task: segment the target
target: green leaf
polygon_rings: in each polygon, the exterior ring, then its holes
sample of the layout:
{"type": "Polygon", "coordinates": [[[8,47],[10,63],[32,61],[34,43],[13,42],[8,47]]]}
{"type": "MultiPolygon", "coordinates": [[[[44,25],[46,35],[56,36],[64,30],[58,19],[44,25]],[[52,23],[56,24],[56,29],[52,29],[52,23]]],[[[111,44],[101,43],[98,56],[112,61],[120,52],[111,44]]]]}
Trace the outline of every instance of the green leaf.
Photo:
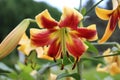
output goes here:
{"type": "Polygon", "coordinates": [[[69,74],[67,73],[61,73],[63,74],[59,74],[56,79],[56,80],[60,80],[61,78],[68,77],[72,77],[76,80],[80,80],[80,77],[78,73],[69,74]]]}
{"type": "Polygon", "coordinates": [[[85,41],[85,44],[89,47],[88,50],[88,51],[98,54],[98,52],[97,48],[87,41],[85,41]]]}
{"type": "MultiPolygon", "coordinates": [[[[31,73],[29,72],[33,71],[32,66],[31,68],[31,64],[25,65],[19,62],[18,61],[18,66],[22,72],[31,73]]],[[[18,68],[18,70],[19,70],[19,69],[18,68]]]]}
{"type": "Polygon", "coordinates": [[[86,57],[82,58],[81,59],[81,60],[86,61],[95,61],[95,62],[104,64],[104,62],[102,60],[94,58],[87,58],[89,57],[85,58],[86,57]]]}
{"type": "Polygon", "coordinates": [[[85,15],[86,13],[86,8],[84,6],[81,11],[82,15],[85,15]]]}
{"type": "Polygon", "coordinates": [[[3,72],[1,73],[13,72],[13,70],[6,65],[4,63],[0,62],[0,73],[3,72]]]}
{"type": "Polygon", "coordinates": [[[50,68],[49,67],[50,65],[49,64],[39,70],[37,74],[37,78],[40,80],[48,80],[48,79],[50,76],[50,68]]]}
{"type": "Polygon", "coordinates": [[[74,58],[73,57],[69,55],[69,57],[66,56],[66,54],[63,58],[63,63],[64,65],[68,65],[72,63],[74,63],[74,58]]]}
{"type": "Polygon", "coordinates": [[[19,75],[17,80],[36,80],[29,74],[31,73],[21,72],[19,75]]]}
{"type": "Polygon", "coordinates": [[[18,75],[17,73],[13,72],[12,73],[8,73],[6,74],[9,78],[13,79],[17,79],[18,75]]]}

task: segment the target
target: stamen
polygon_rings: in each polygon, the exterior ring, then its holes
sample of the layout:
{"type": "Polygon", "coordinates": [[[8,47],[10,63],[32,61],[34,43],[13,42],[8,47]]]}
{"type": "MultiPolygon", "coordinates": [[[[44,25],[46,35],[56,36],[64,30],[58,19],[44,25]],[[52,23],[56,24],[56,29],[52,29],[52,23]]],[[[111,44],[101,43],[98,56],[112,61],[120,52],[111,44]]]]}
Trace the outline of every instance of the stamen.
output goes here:
{"type": "Polygon", "coordinates": [[[72,68],[72,70],[75,68],[79,58],[77,57],[75,62],[72,68]]]}
{"type": "Polygon", "coordinates": [[[61,59],[63,59],[63,53],[61,51],[61,59]]]}
{"type": "Polygon", "coordinates": [[[24,64],[27,65],[28,60],[27,56],[24,61],[24,64]]]}
{"type": "Polygon", "coordinates": [[[66,52],[68,59],[70,57],[68,53],[69,52],[66,52]]]}
{"type": "Polygon", "coordinates": [[[70,58],[70,56],[68,52],[66,52],[66,54],[70,63],[73,64],[73,62],[70,58]]]}
{"type": "Polygon", "coordinates": [[[64,68],[63,58],[61,61],[61,70],[65,69],[64,68]]]}
{"type": "Polygon", "coordinates": [[[53,58],[55,63],[56,62],[57,62],[55,57],[53,58]]]}
{"type": "Polygon", "coordinates": [[[61,70],[65,69],[64,68],[64,64],[61,65],[61,70]]]}

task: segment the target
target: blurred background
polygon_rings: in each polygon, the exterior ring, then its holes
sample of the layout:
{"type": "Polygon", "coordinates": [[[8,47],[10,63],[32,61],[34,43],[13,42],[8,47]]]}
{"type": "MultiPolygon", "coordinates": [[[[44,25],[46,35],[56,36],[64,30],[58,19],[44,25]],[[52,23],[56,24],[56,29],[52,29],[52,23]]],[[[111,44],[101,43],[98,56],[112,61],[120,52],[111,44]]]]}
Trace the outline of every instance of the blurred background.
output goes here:
{"type": "MultiPolygon", "coordinates": [[[[18,25],[22,20],[26,18],[30,18],[34,19],[35,16],[47,8],[51,15],[51,16],[58,21],[59,21],[62,11],[62,7],[66,6],[71,7],[78,9],[79,9],[79,0],[72,0],[75,2],[70,2],[70,0],[61,0],[61,2],[57,2],[60,0],[0,0],[0,42],[4,39],[6,35],[18,25]],[[67,3],[71,3],[72,4],[67,4],[67,3]]],[[[104,33],[107,23],[107,21],[104,21],[98,18],[95,13],[94,9],[86,16],[90,16],[83,22],[84,26],[87,26],[91,24],[95,24],[97,25],[97,29],[99,38],[100,39],[104,33]]],[[[15,64],[17,62],[18,58],[17,50],[15,49],[11,54],[1,61],[5,63],[11,67],[15,67],[12,65],[15,64]],[[9,63],[8,61],[9,59],[9,63]]],[[[100,0],[83,0],[82,7],[84,7],[88,10],[96,3],[100,0]]],[[[117,28],[110,39],[108,41],[116,42],[120,42],[120,38],[119,36],[120,32],[118,28],[117,26],[117,28]]],[[[108,9],[112,9],[112,5],[111,0],[104,0],[103,2],[99,4],[99,8],[100,7],[108,9]]],[[[109,46],[104,46],[106,47],[100,46],[96,46],[99,50],[99,51],[107,49],[107,47],[111,47],[109,46]]],[[[39,27],[35,24],[31,24],[29,28],[31,27],[34,27],[38,28],[39,27]]],[[[29,29],[27,30],[27,34],[29,34],[29,29]]]]}

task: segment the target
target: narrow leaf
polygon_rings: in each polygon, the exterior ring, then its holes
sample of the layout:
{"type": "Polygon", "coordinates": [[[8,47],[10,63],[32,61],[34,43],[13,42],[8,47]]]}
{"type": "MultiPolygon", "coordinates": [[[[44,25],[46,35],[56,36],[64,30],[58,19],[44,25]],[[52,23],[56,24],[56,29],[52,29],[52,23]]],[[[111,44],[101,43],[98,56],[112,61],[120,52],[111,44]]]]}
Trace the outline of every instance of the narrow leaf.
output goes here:
{"type": "Polygon", "coordinates": [[[85,41],[85,44],[89,47],[88,50],[88,51],[98,54],[98,50],[96,49],[94,45],[93,45],[87,41],[85,41]]]}
{"type": "Polygon", "coordinates": [[[75,73],[71,74],[65,73],[61,73],[63,74],[58,75],[56,79],[56,80],[60,80],[61,78],[68,77],[72,77],[76,80],[80,80],[80,78],[79,74],[75,73]]]}
{"type": "Polygon", "coordinates": [[[86,8],[84,8],[86,7],[82,8],[81,12],[83,16],[84,15],[86,14],[86,8]]]}
{"type": "Polygon", "coordinates": [[[93,61],[97,63],[101,63],[104,64],[104,62],[103,61],[99,59],[93,58],[83,57],[85,58],[81,58],[81,60],[85,61],[89,61],[93,62],[93,61]]]}

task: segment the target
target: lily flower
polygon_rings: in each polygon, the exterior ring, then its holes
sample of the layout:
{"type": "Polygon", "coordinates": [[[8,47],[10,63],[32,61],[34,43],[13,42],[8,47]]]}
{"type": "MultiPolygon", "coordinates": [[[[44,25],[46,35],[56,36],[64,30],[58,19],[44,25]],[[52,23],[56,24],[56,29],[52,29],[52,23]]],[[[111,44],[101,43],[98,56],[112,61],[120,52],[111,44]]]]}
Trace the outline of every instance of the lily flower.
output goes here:
{"type": "Polygon", "coordinates": [[[101,39],[97,42],[102,43],[103,43],[107,41],[114,31],[116,27],[117,23],[118,23],[119,28],[120,26],[120,1],[118,0],[112,0],[113,4],[113,10],[110,10],[102,9],[98,7],[95,8],[96,13],[99,18],[103,20],[109,20],[104,34],[102,38],[103,39],[101,39]]]}
{"type": "Polygon", "coordinates": [[[20,39],[21,39],[22,36],[25,32],[30,23],[30,19],[24,19],[21,23],[10,32],[7,36],[0,44],[0,59],[4,58],[6,56],[14,49],[15,49],[18,44],[20,39]]]}
{"type": "MultiPolygon", "coordinates": [[[[120,56],[118,55],[116,56],[114,56],[104,57],[105,63],[106,61],[106,66],[105,67],[101,67],[102,65],[103,64],[98,64],[97,69],[98,72],[103,72],[110,73],[112,75],[120,74],[120,56]]],[[[114,53],[110,51],[112,50],[111,49],[107,49],[103,54],[104,55],[109,55],[114,53]]]]}
{"type": "Polygon", "coordinates": [[[34,29],[31,29],[31,43],[35,46],[46,46],[46,44],[49,48],[47,54],[48,56],[53,57],[56,62],[57,57],[58,58],[63,58],[63,55],[67,55],[67,56],[71,55],[75,58],[75,62],[74,65],[76,64],[82,54],[86,51],[88,47],[87,46],[84,42],[85,38],[87,40],[93,41],[97,39],[97,37],[96,26],[94,24],[89,26],[90,27],[84,28],[86,27],[78,27],[79,23],[83,17],[79,12],[74,9],[66,7],[64,7],[63,12],[63,13],[59,22],[52,18],[48,11],[49,10],[45,10],[41,13],[39,14],[35,17],[37,23],[41,29],[39,31],[34,29]]]}
{"type": "Polygon", "coordinates": [[[29,55],[31,51],[35,50],[37,54],[37,57],[40,58],[49,60],[53,60],[53,58],[46,55],[46,53],[48,49],[46,46],[42,47],[36,47],[32,45],[30,40],[26,34],[24,34],[21,39],[19,43],[20,47],[19,45],[18,50],[22,52],[23,53],[28,56],[29,55]]]}

